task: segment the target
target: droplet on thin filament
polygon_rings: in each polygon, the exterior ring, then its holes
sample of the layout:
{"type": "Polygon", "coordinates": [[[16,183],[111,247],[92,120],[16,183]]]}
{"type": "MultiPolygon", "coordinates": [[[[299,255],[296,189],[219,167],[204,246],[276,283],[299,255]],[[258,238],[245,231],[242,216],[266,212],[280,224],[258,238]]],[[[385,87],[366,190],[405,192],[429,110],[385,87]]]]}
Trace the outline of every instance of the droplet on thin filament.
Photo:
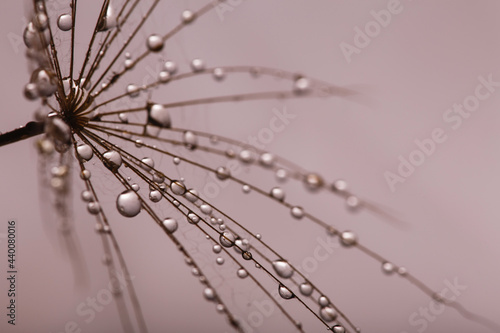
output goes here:
{"type": "Polygon", "coordinates": [[[134,191],[130,190],[126,190],[120,194],[117,198],[116,202],[116,206],[121,215],[128,217],[133,217],[139,214],[142,208],[142,204],[138,196],[134,191]]]}

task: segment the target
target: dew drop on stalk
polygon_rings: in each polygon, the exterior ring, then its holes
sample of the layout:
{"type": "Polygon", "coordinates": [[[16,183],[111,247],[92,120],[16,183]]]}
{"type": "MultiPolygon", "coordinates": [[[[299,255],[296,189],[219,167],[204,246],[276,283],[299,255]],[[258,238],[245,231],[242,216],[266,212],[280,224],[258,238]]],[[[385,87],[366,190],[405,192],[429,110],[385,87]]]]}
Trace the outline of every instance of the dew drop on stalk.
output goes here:
{"type": "Polygon", "coordinates": [[[113,28],[117,26],[118,23],[114,8],[111,4],[112,1],[109,1],[109,2],[106,9],[99,18],[98,21],[97,26],[97,30],[101,32],[106,31],[113,28]]]}
{"type": "Polygon", "coordinates": [[[81,192],[81,199],[86,202],[89,202],[93,201],[93,196],[91,192],[87,190],[85,190],[81,192]]]}
{"type": "Polygon", "coordinates": [[[196,17],[195,13],[189,10],[184,10],[181,15],[182,22],[186,24],[192,23],[196,17]]]}
{"type": "Polygon", "coordinates": [[[319,175],[315,173],[310,173],[305,176],[304,181],[306,188],[312,191],[318,190],[320,188],[324,185],[324,181],[322,177],[319,175]]]}
{"type": "Polygon", "coordinates": [[[87,205],[87,209],[90,214],[95,215],[99,213],[101,209],[99,203],[95,202],[89,202],[87,205]]]}
{"type": "Polygon", "coordinates": [[[118,195],[116,202],[116,206],[120,214],[126,217],[133,217],[139,214],[142,208],[142,204],[138,196],[133,190],[127,190],[118,195]]]}
{"type": "Polygon", "coordinates": [[[247,277],[248,276],[248,272],[243,268],[241,268],[237,270],[237,276],[242,279],[247,277]]]}
{"type": "Polygon", "coordinates": [[[165,71],[161,71],[158,75],[158,80],[162,83],[166,83],[170,81],[171,75],[169,72],[165,71]]]}
{"type": "Polygon", "coordinates": [[[280,297],[282,297],[284,299],[290,299],[294,297],[295,296],[292,291],[285,286],[281,284],[280,283],[278,290],[280,297]]]}
{"type": "Polygon", "coordinates": [[[278,169],[277,169],[275,173],[276,178],[279,182],[283,182],[287,180],[288,176],[288,172],[284,169],[280,169],[282,168],[278,169]]]}
{"type": "Polygon", "coordinates": [[[328,298],[329,297],[327,297],[323,295],[321,296],[320,296],[318,300],[318,304],[322,307],[324,307],[330,304],[330,302],[328,298]]]}
{"type": "Polygon", "coordinates": [[[304,282],[299,285],[299,291],[300,291],[302,295],[306,296],[310,296],[312,294],[313,290],[313,288],[311,284],[307,282],[304,282]]]}
{"type": "Polygon", "coordinates": [[[161,104],[150,104],[147,106],[148,116],[148,123],[159,127],[166,128],[170,128],[171,126],[171,120],[169,112],[167,108],[166,108],[161,104]]]}
{"type": "Polygon", "coordinates": [[[279,201],[284,201],[285,197],[285,193],[282,189],[278,187],[273,187],[275,188],[272,188],[270,193],[271,197],[279,201]]]}
{"type": "Polygon", "coordinates": [[[215,291],[211,288],[205,288],[203,293],[205,298],[210,301],[211,301],[215,300],[216,296],[216,295],[215,291]]]}
{"type": "Polygon", "coordinates": [[[234,245],[236,238],[231,232],[226,231],[222,233],[221,233],[219,238],[221,245],[228,248],[234,246],[234,245]]]}
{"type": "Polygon", "coordinates": [[[274,155],[270,153],[264,153],[260,155],[259,160],[260,164],[266,167],[271,167],[274,165],[275,159],[274,155]]]}
{"type": "Polygon", "coordinates": [[[171,75],[175,74],[177,72],[177,68],[178,68],[176,63],[172,61],[166,61],[164,64],[164,68],[166,72],[167,72],[171,75]]]}
{"type": "Polygon", "coordinates": [[[81,179],[85,180],[89,180],[91,177],[91,172],[88,170],[84,170],[82,171],[81,171],[80,175],[81,179]]]}
{"type": "Polygon", "coordinates": [[[73,19],[72,21],[72,16],[69,14],[63,14],[58,17],[57,24],[58,28],[63,31],[68,31],[72,29],[73,19]]]}
{"type": "Polygon", "coordinates": [[[334,321],[337,317],[338,315],[336,311],[332,306],[328,305],[328,306],[321,307],[320,312],[320,317],[327,322],[329,322],[334,321]]]}
{"type": "Polygon", "coordinates": [[[131,98],[135,98],[135,97],[139,96],[140,92],[140,87],[134,84],[129,84],[126,88],[126,92],[131,98]]]}
{"type": "Polygon", "coordinates": [[[162,223],[166,230],[170,233],[172,233],[176,231],[178,227],[178,223],[176,219],[172,218],[169,217],[169,218],[164,219],[162,223]]]}
{"type": "Polygon", "coordinates": [[[345,231],[341,233],[341,235],[340,240],[342,245],[349,247],[357,244],[357,236],[354,232],[350,231],[345,231]]]}
{"type": "Polygon", "coordinates": [[[187,219],[189,223],[193,224],[197,224],[200,220],[200,217],[196,214],[193,212],[189,212],[187,215],[187,219]]]}
{"type": "Polygon", "coordinates": [[[297,94],[304,94],[308,92],[310,88],[311,85],[310,80],[304,77],[298,77],[294,82],[293,87],[293,91],[297,94]]]}
{"type": "Polygon", "coordinates": [[[198,138],[196,134],[195,134],[191,131],[185,131],[183,134],[183,142],[186,147],[191,150],[197,149],[196,148],[198,144],[198,138]]]}
{"type": "Polygon", "coordinates": [[[164,43],[162,37],[158,35],[154,34],[152,34],[147,38],[146,43],[148,49],[153,52],[159,52],[163,49],[164,43]]]}
{"type": "Polygon", "coordinates": [[[217,257],[216,259],[216,263],[220,265],[224,264],[225,261],[223,257],[217,257]]]}
{"type": "Polygon", "coordinates": [[[238,156],[241,162],[246,163],[252,163],[255,159],[254,154],[249,150],[241,150],[238,156]]]}
{"type": "Polygon", "coordinates": [[[141,165],[141,166],[144,170],[149,171],[153,168],[154,168],[154,160],[152,158],[148,157],[145,157],[141,159],[142,164],[141,165]]]}
{"type": "Polygon", "coordinates": [[[92,149],[89,145],[85,144],[80,144],[82,145],[77,146],[77,152],[80,157],[86,161],[88,161],[93,158],[93,153],[92,149]]]}
{"type": "Polygon", "coordinates": [[[225,73],[224,69],[220,68],[215,68],[212,74],[215,80],[218,81],[222,81],[225,77],[225,73]]]}
{"type": "Polygon", "coordinates": [[[214,244],[212,248],[213,252],[217,254],[221,252],[222,251],[222,247],[218,244],[214,244]]]}
{"type": "Polygon", "coordinates": [[[294,272],[292,268],[288,262],[284,260],[276,260],[272,262],[272,264],[273,268],[278,275],[282,278],[290,278],[293,274],[294,272]]]}
{"type": "Polygon", "coordinates": [[[339,325],[335,325],[331,327],[331,331],[334,333],[345,333],[345,328],[343,326],[339,325]]]}
{"type": "Polygon", "coordinates": [[[205,70],[205,64],[203,60],[196,58],[198,59],[193,59],[191,62],[191,68],[193,72],[198,73],[196,72],[201,72],[205,70]]]}
{"type": "Polygon", "coordinates": [[[290,211],[292,216],[297,219],[302,219],[304,215],[304,211],[302,207],[298,206],[293,206],[290,211]]]}
{"type": "Polygon", "coordinates": [[[104,163],[109,170],[115,171],[119,169],[122,164],[122,157],[117,151],[111,150],[109,151],[108,151],[103,154],[104,162],[104,163]]]}
{"type": "Polygon", "coordinates": [[[216,177],[220,180],[225,180],[229,178],[230,178],[231,175],[229,169],[225,167],[221,166],[216,169],[216,177]]]}
{"type": "Polygon", "coordinates": [[[153,202],[158,202],[162,199],[162,195],[160,191],[156,190],[152,190],[154,191],[150,191],[149,195],[149,199],[153,202]]]}
{"type": "Polygon", "coordinates": [[[201,212],[206,215],[210,215],[211,214],[213,210],[212,206],[211,206],[207,204],[201,204],[200,207],[199,206],[201,212]]]}

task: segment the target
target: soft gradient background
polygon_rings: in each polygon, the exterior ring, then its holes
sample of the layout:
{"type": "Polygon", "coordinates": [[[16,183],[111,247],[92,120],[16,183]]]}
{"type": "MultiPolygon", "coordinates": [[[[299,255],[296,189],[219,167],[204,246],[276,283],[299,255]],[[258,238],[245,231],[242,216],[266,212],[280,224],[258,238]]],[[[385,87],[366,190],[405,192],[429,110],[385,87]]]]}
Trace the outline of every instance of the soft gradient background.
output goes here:
{"type": "MultiPolygon", "coordinates": [[[[221,20],[215,13],[209,14],[173,40],[166,50],[185,68],[188,60],[200,56],[212,64],[256,64],[296,71],[336,84],[356,87],[366,98],[252,103],[243,103],[219,108],[193,109],[176,118],[183,124],[243,140],[268,125],[271,109],[285,107],[298,117],[267,148],[322,174],[329,180],[345,178],[355,193],[387,207],[405,222],[404,227],[397,227],[365,212],[354,215],[346,213],[341,200],[328,194],[298,201],[306,208],[343,229],[355,229],[364,244],[397,263],[405,266],[435,290],[443,290],[445,280],[457,279],[467,287],[458,300],[469,309],[499,322],[500,238],[498,192],[500,181],[499,90],[481,104],[478,110],[455,131],[441,119],[445,110],[474,92],[480,75],[500,81],[500,2],[494,1],[401,1],[404,10],[348,63],[340,50],[340,42],[353,43],[354,29],[374,20],[369,11],[387,8],[387,1],[253,1],[242,2],[221,20]],[[428,138],[435,127],[443,128],[449,138],[392,194],[383,177],[385,171],[396,171],[399,155],[408,156],[416,147],[413,140],[428,138]]],[[[93,220],[78,199],[82,184],[74,181],[75,219],[92,281],[84,290],[75,290],[70,266],[59,252],[55,239],[42,225],[39,211],[51,208],[39,204],[37,157],[32,140],[0,149],[0,233],[7,233],[7,219],[14,218],[18,221],[19,308],[16,327],[8,326],[2,310],[1,332],[64,332],[65,322],[78,321],[83,332],[110,332],[121,331],[115,307],[109,305],[88,325],[74,313],[77,305],[107,285],[106,269],[100,264],[100,241],[93,233],[93,220]]],[[[131,269],[135,283],[151,332],[230,332],[228,325],[201,296],[202,287],[194,280],[177,252],[147,219],[126,220],[117,216],[115,230],[131,269]]],[[[339,249],[311,276],[364,332],[410,333],[419,332],[407,322],[411,314],[431,301],[402,279],[382,275],[379,265],[355,250],[339,249]]],[[[22,1],[0,3],[2,75],[0,79],[2,102],[0,131],[6,131],[30,121],[37,104],[24,101],[21,90],[29,78],[22,45],[17,45],[25,24],[22,1]]],[[[271,205],[249,211],[255,215],[244,222],[260,230],[266,239],[296,263],[313,254],[319,236],[325,238],[322,229],[290,219],[287,211],[271,205]]],[[[489,332],[448,309],[427,327],[426,332],[489,332]]],[[[206,1],[177,1],[166,14],[158,14],[153,24],[161,28],[162,20],[176,19],[182,8],[197,8],[206,1]]],[[[217,199],[224,208],[237,210],[252,204],[251,198],[231,194],[217,199]]],[[[1,239],[0,271],[7,271],[6,240],[1,239]]],[[[0,287],[1,309],[6,305],[6,283],[3,272],[0,287]]],[[[269,331],[282,317],[272,315],[260,331],[269,331]]],[[[310,315],[302,312],[303,327],[317,329],[310,315]]],[[[251,288],[242,287],[234,293],[250,300],[251,288]]],[[[297,191],[289,193],[290,200],[305,197],[297,191]]],[[[114,194],[110,192],[109,207],[113,206],[114,194]]],[[[166,100],[178,100],[178,96],[165,96],[166,100]]],[[[239,189],[227,188],[239,194],[239,189]]]]}

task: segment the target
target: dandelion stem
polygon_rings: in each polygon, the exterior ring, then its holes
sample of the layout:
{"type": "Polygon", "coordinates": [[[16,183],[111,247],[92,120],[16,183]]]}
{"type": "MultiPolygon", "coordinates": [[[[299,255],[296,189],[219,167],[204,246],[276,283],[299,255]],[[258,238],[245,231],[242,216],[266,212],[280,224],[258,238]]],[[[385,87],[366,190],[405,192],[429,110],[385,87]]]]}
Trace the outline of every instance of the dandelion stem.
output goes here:
{"type": "Polygon", "coordinates": [[[0,134],[0,146],[2,146],[17,142],[28,138],[42,134],[44,132],[45,124],[44,122],[32,122],[27,123],[26,125],[6,133],[0,134]]]}

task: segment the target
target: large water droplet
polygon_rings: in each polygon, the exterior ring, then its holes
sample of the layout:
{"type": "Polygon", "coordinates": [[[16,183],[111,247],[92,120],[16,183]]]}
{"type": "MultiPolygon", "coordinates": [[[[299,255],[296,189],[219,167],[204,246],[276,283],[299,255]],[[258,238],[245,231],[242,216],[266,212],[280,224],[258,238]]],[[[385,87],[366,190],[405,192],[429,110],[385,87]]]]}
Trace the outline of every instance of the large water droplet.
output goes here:
{"type": "Polygon", "coordinates": [[[102,32],[108,30],[117,26],[117,18],[114,9],[111,4],[112,1],[109,1],[107,7],[102,13],[98,20],[97,26],[97,30],[102,32]]]}
{"type": "Polygon", "coordinates": [[[173,218],[165,218],[162,223],[168,232],[172,233],[176,231],[178,227],[178,222],[173,218]]]}
{"type": "Polygon", "coordinates": [[[173,180],[170,185],[170,188],[174,194],[179,195],[184,195],[186,192],[186,188],[184,184],[181,181],[177,180],[173,180]]]}
{"type": "Polygon", "coordinates": [[[113,171],[116,171],[122,164],[122,157],[117,151],[111,150],[109,151],[108,151],[103,154],[104,162],[105,166],[109,169],[113,171]]]}
{"type": "Polygon", "coordinates": [[[274,261],[273,261],[272,265],[276,273],[282,278],[290,278],[293,274],[294,272],[292,268],[288,262],[284,260],[276,260],[274,261]]]}
{"type": "Polygon", "coordinates": [[[128,217],[133,217],[139,214],[142,208],[142,204],[138,196],[134,191],[130,190],[126,190],[120,194],[117,198],[116,202],[116,206],[121,215],[128,217]]]}
{"type": "Polygon", "coordinates": [[[222,233],[221,232],[219,239],[222,246],[227,247],[231,247],[233,246],[236,239],[236,237],[230,232],[226,231],[222,233]]]}
{"type": "Polygon", "coordinates": [[[331,305],[323,307],[320,310],[320,314],[321,318],[327,322],[330,322],[336,319],[338,315],[336,311],[331,305]]]}
{"type": "Polygon", "coordinates": [[[72,29],[72,22],[73,24],[72,16],[69,14],[64,14],[60,15],[57,21],[57,25],[60,30],[64,31],[68,31],[72,29]]]}
{"type": "Polygon", "coordinates": [[[93,153],[92,149],[89,145],[85,144],[83,144],[78,146],[77,147],[77,152],[80,157],[85,160],[88,161],[93,157],[93,153]]]}
{"type": "Polygon", "coordinates": [[[145,157],[141,159],[142,164],[141,165],[141,166],[144,170],[149,171],[153,168],[154,168],[154,160],[152,158],[148,157],[145,157]]]}
{"type": "Polygon", "coordinates": [[[299,291],[300,291],[302,295],[306,296],[310,296],[312,294],[313,290],[313,288],[311,284],[307,282],[303,282],[305,283],[301,283],[299,287],[299,291]]]}
{"type": "Polygon", "coordinates": [[[171,126],[171,120],[170,115],[167,108],[166,108],[161,104],[150,104],[147,106],[148,116],[148,123],[157,126],[164,128],[170,128],[171,126]]]}
{"type": "Polygon", "coordinates": [[[153,52],[159,52],[163,49],[164,43],[162,37],[158,35],[154,34],[152,34],[147,38],[146,43],[148,49],[153,52]]]}

